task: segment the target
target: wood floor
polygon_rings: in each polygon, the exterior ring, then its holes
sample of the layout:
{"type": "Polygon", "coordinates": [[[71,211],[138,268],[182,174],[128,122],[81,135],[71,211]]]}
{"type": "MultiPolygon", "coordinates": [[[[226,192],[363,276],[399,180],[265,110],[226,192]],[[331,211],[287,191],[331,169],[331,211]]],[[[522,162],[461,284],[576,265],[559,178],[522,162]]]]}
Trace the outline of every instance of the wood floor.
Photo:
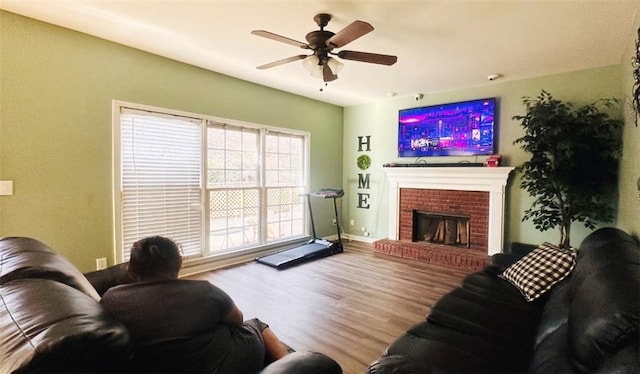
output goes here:
{"type": "Polygon", "coordinates": [[[345,374],[361,374],[384,350],[394,339],[411,326],[424,319],[431,307],[440,296],[454,288],[467,273],[463,271],[381,254],[374,254],[370,244],[358,242],[345,242],[345,252],[280,271],[254,262],[191,276],[192,279],[206,279],[229,293],[244,314],[245,319],[257,317],[268,323],[280,339],[298,351],[315,351],[327,354],[340,364],[345,374]]]}

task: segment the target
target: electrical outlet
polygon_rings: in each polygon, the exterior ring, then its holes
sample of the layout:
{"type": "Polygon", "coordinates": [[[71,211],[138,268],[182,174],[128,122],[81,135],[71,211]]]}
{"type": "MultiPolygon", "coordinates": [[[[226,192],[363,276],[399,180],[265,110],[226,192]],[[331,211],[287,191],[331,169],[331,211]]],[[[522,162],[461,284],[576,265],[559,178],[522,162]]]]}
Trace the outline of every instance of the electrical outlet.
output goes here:
{"type": "Polygon", "coordinates": [[[356,220],[352,219],[351,218],[350,223],[351,226],[355,225],[355,221],[356,220]]]}
{"type": "Polygon", "coordinates": [[[335,218],[333,219],[332,220],[332,225],[335,225],[333,226],[337,225],[337,222],[335,218]]]}
{"type": "Polygon", "coordinates": [[[107,258],[105,257],[101,257],[103,258],[97,258],[96,261],[96,269],[98,270],[102,270],[107,268],[107,258]]]}

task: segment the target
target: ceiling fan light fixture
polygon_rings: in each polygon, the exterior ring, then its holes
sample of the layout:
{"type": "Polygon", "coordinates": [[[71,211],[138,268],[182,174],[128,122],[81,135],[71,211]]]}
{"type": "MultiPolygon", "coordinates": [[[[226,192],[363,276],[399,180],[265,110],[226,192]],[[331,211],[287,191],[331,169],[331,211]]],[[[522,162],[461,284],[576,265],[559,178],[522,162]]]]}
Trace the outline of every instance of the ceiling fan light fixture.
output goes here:
{"type": "Polygon", "coordinates": [[[337,75],[342,69],[344,66],[345,65],[336,59],[331,57],[330,57],[327,62],[327,64],[333,73],[337,75]]]}
{"type": "Polygon", "coordinates": [[[317,55],[311,55],[303,60],[303,67],[309,72],[313,74],[320,66],[320,71],[321,69],[320,61],[317,55]]]}
{"type": "Polygon", "coordinates": [[[312,77],[322,79],[323,77],[323,66],[321,65],[316,65],[315,69],[311,72],[311,75],[312,77]]]}

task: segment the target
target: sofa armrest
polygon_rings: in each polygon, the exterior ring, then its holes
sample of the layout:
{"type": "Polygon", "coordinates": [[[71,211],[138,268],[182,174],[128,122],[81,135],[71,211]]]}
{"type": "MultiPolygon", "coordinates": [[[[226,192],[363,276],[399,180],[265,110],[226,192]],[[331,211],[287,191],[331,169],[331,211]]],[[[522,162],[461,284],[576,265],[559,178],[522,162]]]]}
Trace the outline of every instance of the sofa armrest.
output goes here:
{"type": "Polygon", "coordinates": [[[7,373],[60,372],[70,373],[122,372],[128,363],[132,348],[128,331],[120,322],[116,320],[97,302],[93,298],[74,288],[54,280],[25,278],[16,280],[0,285],[0,372],[7,373]]]}
{"type": "Polygon", "coordinates": [[[336,361],[321,353],[313,352],[294,352],[270,364],[261,371],[261,374],[341,374],[342,370],[340,366],[336,361]]]}
{"type": "Polygon", "coordinates": [[[101,296],[110,288],[117,285],[130,283],[134,282],[128,273],[127,268],[127,263],[121,263],[123,264],[114,265],[102,270],[85,273],[84,275],[93,286],[99,295],[101,296]]]}
{"type": "Polygon", "coordinates": [[[486,269],[490,270],[496,274],[500,274],[507,268],[519,260],[524,256],[523,254],[507,253],[499,253],[491,256],[490,261],[486,269]]]}
{"type": "Polygon", "coordinates": [[[73,264],[38,240],[25,237],[2,237],[0,241],[0,284],[5,284],[18,279],[46,279],[56,281],[65,284],[83,292],[98,302],[99,296],[86,278],[73,264]]]}
{"type": "Polygon", "coordinates": [[[431,368],[427,367],[422,363],[416,360],[411,359],[404,355],[389,355],[387,356],[382,356],[367,368],[366,374],[410,374],[414,373],[429,374],[443,372],[436,368],[431,368]]]}

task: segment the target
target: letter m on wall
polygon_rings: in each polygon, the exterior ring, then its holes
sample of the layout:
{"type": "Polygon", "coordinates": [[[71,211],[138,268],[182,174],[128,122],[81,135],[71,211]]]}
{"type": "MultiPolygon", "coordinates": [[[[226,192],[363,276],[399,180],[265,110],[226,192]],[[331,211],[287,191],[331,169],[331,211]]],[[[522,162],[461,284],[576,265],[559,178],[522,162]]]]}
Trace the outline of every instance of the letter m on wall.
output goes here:
{"type": "Polygon", "coordinates": [[[359,173],[358,176],[358,188],[361,189],[370,189],[370,174],[366,174],[366,176],[362,175],[364,174],[359,173]]]}

